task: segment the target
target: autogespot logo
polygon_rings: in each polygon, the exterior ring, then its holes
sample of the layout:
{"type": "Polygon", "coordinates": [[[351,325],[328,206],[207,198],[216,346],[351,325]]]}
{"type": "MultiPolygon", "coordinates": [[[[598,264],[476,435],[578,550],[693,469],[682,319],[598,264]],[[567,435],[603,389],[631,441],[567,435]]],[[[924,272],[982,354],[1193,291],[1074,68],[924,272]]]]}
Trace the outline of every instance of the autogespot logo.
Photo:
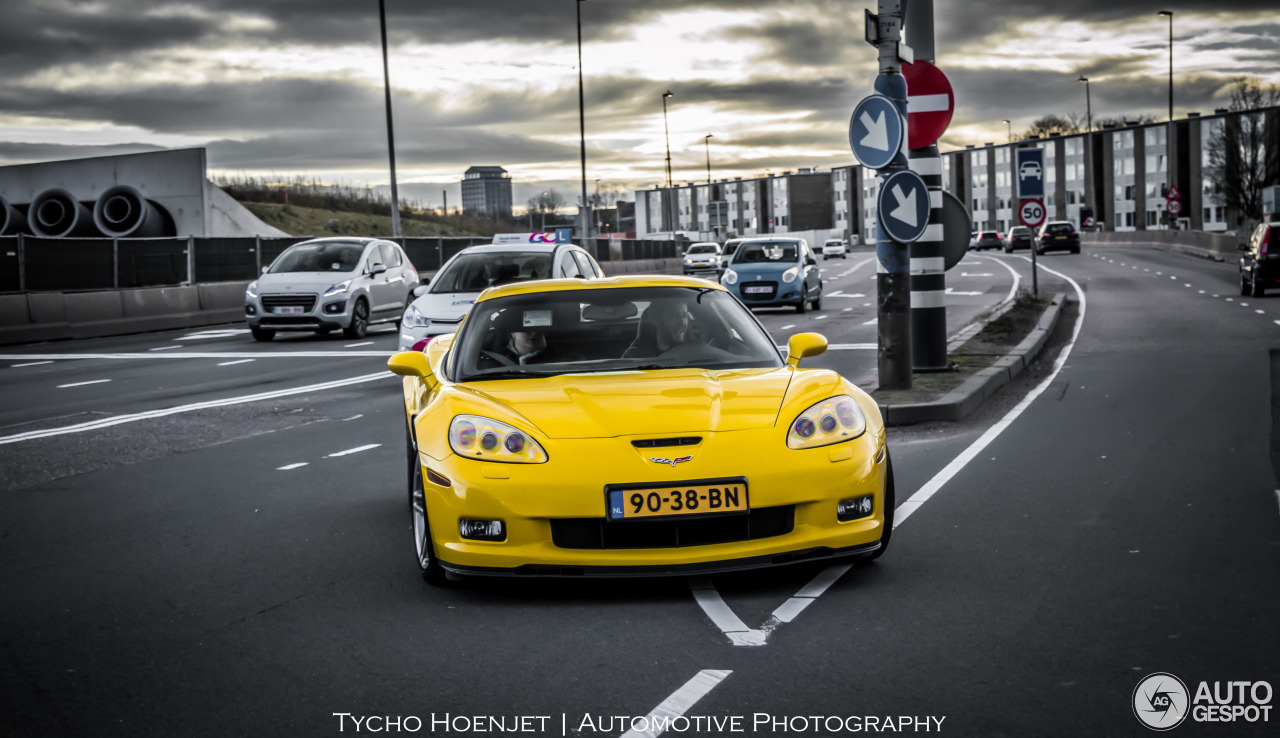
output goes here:
{"type": "Polygon", "coordinates": [[[1177,677],[1167,673],[1157,672],[1142,679],[1133,692],[1132,705],[1135,716],[1147,727],[1157,731],[1169,730],[1181,724],[1187,716],[1189,703],[1189,693],[1185,684],[1177,677]]]}

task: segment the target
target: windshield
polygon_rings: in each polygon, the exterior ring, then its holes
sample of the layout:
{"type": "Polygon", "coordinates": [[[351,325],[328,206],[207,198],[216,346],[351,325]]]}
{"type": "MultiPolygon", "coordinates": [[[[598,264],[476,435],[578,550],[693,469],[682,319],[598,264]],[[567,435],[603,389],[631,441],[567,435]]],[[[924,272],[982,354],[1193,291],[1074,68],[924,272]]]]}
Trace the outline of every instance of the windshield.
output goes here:
{"type": "Polygon", "coordinates": [[[1045,231],[1052,234],[1056,235],[1071,234],[1075,229],[1071,224],[1067,223],[1051,223],[1046,226],[1045,231]]]}
{"type": "Polygon", "coordinates": [[[719,289],[684,287],[649,287],[641,288],[578,290],[515,295],[481,302],[475,306],[457,341],[453,362],[459,382],[549,376],[564,374],[678,368],[729,369],[782,366],[782,358],[765,330],[736,299],[719,289]]]}
{"type": "Polygon", "coordinates": [[[461,254],[451,261],[432,281],[430,292],[435,293],[467,293],[480,292],[489,287],[511,282],[550,278],[551,274],[551,254],[547,252],[521,252],[502,251],[498,252],[477,252],[461,254]]]}
{"type": "Polygon", "coordinates": [[[783,263],[796,262],[798,258],[798,243],[793,241],[782,241],[780,242],[751,242],[743,244],[734,254],[733,264],[752,263],[783,263]]]}
{"type": "Polygon", "coordinates": [[[270,273],[311,272],[351,272],[359,265],[364,248],[362,244],[346,242],[329,242],[323,243],[299,244],[291,247],[279,256],[269,269],[270,273]]]}
{"type": "Polygon", "coordinates": [[[690,248],[687,253],[691,255],[693,254],[716,253],[717,251],[717,247],[709,244],[703,245],[695,245],[690,248]]]}

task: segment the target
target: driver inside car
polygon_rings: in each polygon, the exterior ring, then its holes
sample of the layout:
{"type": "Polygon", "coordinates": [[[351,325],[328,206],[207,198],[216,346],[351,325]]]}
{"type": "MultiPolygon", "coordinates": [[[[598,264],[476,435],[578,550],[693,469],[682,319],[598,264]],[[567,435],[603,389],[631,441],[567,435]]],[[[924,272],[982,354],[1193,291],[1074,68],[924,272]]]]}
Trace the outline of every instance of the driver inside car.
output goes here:
{"type": "Polygon", "coordinates": [[[690,316],[684,303],[675,301],[664,301],[651,304],[640,317],[636,338],[624,353],[622,358],[651,358],[659,356],[693,339],[690,323],[690,316]]]}

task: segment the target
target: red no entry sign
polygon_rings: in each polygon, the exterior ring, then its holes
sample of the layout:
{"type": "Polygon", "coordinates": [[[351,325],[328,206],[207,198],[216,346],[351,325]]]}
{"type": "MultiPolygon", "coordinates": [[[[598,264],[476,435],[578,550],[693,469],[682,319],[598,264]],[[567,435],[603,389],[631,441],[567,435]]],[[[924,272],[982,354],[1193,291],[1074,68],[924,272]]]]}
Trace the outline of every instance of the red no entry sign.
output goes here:
{"type": "Polygon", "coordinates": [[[936,143],[951,121],[954,109],[954,96],[951,84],[944,73],[931,63],[922,60],[912,63],[902,63],[902,73],[906,79],[908,90],[908,148],[915,149],[926,147],[936,143]]]}

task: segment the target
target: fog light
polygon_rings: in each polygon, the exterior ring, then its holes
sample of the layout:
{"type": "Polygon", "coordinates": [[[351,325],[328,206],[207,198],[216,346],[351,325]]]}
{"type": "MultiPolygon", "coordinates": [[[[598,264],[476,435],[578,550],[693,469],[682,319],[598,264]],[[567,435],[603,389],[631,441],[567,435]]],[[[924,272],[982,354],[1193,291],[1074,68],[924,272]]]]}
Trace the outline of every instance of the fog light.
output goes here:
{"type": "Polygon", "coordinates": [[[505,526],[501,520],[484,520],[460,519],[460,534],[463,539],[490,541],[505,541],[505,526]]]}
{"type": "Polygon", "coordinates": [[[338,302],[326,303],[323,308],[323,312],[327,314],[339,314],[345,311],[345,301],[338,302]]]}
{"type": "Polygon", "coordinates": [[[848,521],[867,517],[873,514],[873,495],[865,495],[859,497],[842,500],[837,504],[837,517],[839,521],[848,521]]]}
{"type": "Polygon", "coordinates": [[[247,315],[256,315],[257,311],[255,305],[245,305],[245,311],[247,315]]]}

